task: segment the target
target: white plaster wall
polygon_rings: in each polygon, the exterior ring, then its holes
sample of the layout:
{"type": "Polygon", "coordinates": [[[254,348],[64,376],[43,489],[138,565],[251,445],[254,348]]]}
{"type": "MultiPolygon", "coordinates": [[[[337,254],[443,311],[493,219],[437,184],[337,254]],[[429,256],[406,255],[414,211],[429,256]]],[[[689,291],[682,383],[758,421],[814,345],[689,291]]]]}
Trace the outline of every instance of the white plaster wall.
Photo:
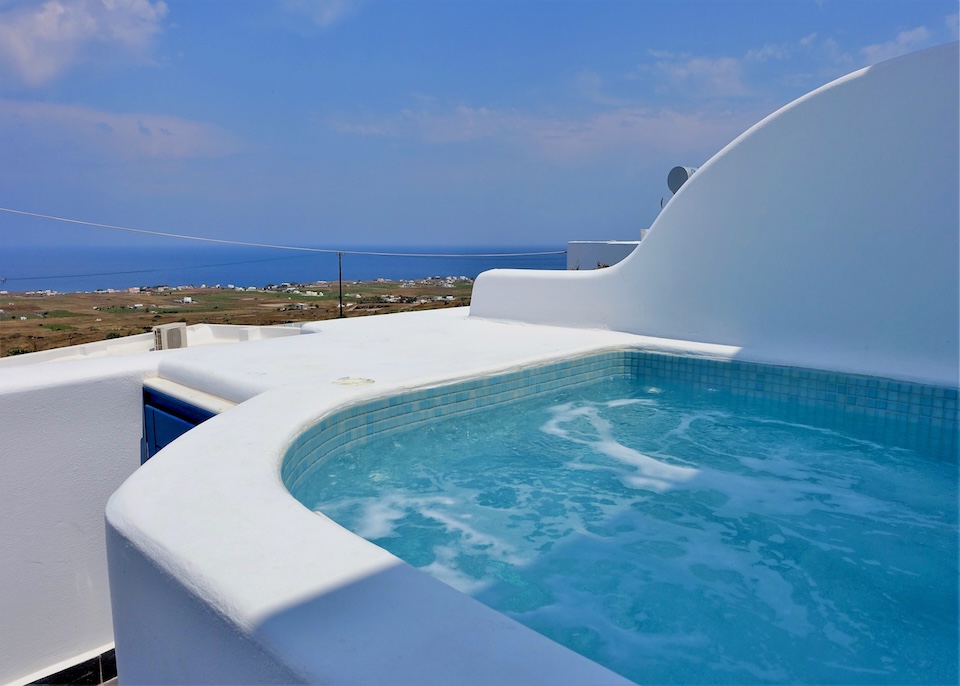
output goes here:
{"type": "Polygon", "coordinates": [[[261,649],[253,640],[231,625],[205,603],[184,589],[175,579],[144,556],[108,523],[107,528],[108,551],[113,574],[111,591],[114,608],[128,608],[135,604],[138,612],[115,611],[116,645],[119,672],[125,684],[291,684],[304,682],[261,649]]]}
{"type": "Polygon", "coordinates": [[[606,328],[653,336],[739,346],[750,359],[957,385],[960,321],[958,194],[959,183],[958,46],[954,43],[892,60],[855,72],[797,100],[753,127],[700,168],[664,209],[639,247],[621,264],[594,272],[532,272],[496,270],[479,275],[473,293],[471,316],[556,325],[606,328]]]}
{"type": "Polygon", "coordinates": [[[596,270],[598,264],[610,266],[618,263],[630,255],[639,243],[639,241],[569,241],[567,247],[567,270],[596,270]]]}
{"type": "Polygon", "coordinates": [[[156,357],[144,355],[118,360],[95,360],[3,370],[0,379],[0,548],[0,683],[23,683],[110,648],[113,640],[103,523],[104,507],[110,495],[139,466],[141,425],[141,381],[156,368],[156,357]]]}
{"type": "MultiPolygon", "coordinates": [[[[69,361],[102,357],[113,357],[144,353],[154,350],[155,338],[153,333],[146,333],[90,343],[71,346],[0,358],[0,369],[27,366],[43,363],[69,361]]],[[[204,346],[217,344],[243,342],[279,338],[300,335],[300,326],[249,326],[214,324],[195,324],[186,327],[188,347],[204,346]]]]}

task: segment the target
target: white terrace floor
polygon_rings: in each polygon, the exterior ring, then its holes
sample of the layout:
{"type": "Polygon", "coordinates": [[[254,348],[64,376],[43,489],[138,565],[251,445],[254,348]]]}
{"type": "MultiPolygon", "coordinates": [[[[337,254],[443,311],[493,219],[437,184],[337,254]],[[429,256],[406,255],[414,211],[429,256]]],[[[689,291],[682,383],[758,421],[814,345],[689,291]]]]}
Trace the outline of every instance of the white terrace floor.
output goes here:
{"type": "Polygon", "coordinates": [[[241,402],[272,388],[307,384],[322,395],[344,399],[382,391],[387,387],[404,387],[489,373],[555,358],[567,357],[612,347],[634,347],[721,357],[737,355],[737,347],[686,343],[594,329],[579,329],[498,322],[468,317],[468,307],[400,315],[324,321],[303,325],[303,335],[269,341],[189,349],[165,357],[159,364],[158,377],[234,402],[241,402]],[[332,383],[343,378],[371,379],[375,384],[364,386],[348,386],[332,383]]]}

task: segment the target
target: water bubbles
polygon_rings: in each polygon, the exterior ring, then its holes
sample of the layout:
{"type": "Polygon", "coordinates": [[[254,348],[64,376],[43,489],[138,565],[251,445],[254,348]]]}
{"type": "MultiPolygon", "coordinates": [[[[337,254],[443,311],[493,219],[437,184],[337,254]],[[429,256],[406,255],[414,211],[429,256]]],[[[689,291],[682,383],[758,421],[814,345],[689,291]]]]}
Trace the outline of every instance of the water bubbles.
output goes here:
{"type": "Polygon", "coordinates": [[[836,424],[826,427],[771,412],[770,406],[724,406],[722,394],[695,394],[665,386],[644,386],[625,379],[495,408],[430,425],[424,433],[403,432],[354,450],[350,460],[328,459],[311,484],[318,510],[452,586],[639,682],[707,683],[777,681],[917,682],[932,673],[956,677],[957,575],[957,477],[954,466],[904,447],[891,447],[836,424]]]}

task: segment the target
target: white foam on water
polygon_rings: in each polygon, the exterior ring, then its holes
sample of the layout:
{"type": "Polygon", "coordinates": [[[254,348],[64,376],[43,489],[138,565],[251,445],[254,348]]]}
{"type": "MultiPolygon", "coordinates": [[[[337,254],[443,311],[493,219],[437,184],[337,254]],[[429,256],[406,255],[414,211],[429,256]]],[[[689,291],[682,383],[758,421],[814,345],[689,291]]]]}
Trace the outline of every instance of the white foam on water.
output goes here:
{"type": "MultiPolygon", "coordinates": [[[[380,539],[394,535],[397,521],[405,517],[407,513],[403,505],[394,498],[386,498],[380,501],[362,502],[363,512],[355,531],[359,536],[369,539],[380,539]]],[[[336,505],[331,505],[330,510],[336,509],[336,505]]]]}
{"type": "MultiPolygon", "coordinates": [[[[734,418],[730,413],[712,410],[680,414],[673,426],[654,441],[665,449],[674,442],[688,442],[699,452],[733,458],[750,473],[743,474],[706,467],[690,467],[674,463],[684,461],[670,453],[642,452],[619,441],[613,436],[613,424],[600,414],[600,406],[616,409],[637,403],[625,398],[604,403],[570,402],[549,408],[551,417],[539,428],[545,433],[586,447],[617,461],[606,468],[616,471],[621,482],[628,488],[661,492],[680,488],[715,491],[725,496],[727,502],[716,506],[717,515],[740,516],[745,512],[799,516],[818,511],[842,512],[869,520],[887,521],[891,518],[914,525],[938,526],[936,519],[917,515],[914,510],[856,492],[858,479],[840,471],[845,464],[849,471],[849,451],[824,453],[816,465],[806,464],[796,458],[806,456],[810,446],[794,437],[785,445],[777,443],[762,456],[748,455],[713,444],[705,445],[694,436],[693,426],[698,423],[709,427],[734,418]],[[837,467],[827,469],[834,454],[837,467]],[[591,432],[583,431],[584,419],[591,432]],[[633,468],[619,471],[618,466],[633,468]]],[[[748,418],[751,423],[821,435],[860,448],[883,451],[883,447],[871,441],[848,437],[836,431],[774,419],[748,418]]],[[[596,465],[584,466],[582,455],[566,465],[574,469],[597,469],[596,465]]],[[[753,439],[748,446],[756,450],[757,442],[753,439]]],[[[651,401],[646,401],[647,406],[656,407],[651,401]]]]}
{"type": "Polygon", "coordinates": [[[636,563],[656,582],[679,585],[689,590],[704,589],[709,595],[723,599],[732,606],[742,605],[750,596],[763,603],[773,618],[773,624],[798,637],[807,636],[813,629],[807,609],[795,600],[797,588],[785,579],[781,569],[774,568],[765,562],[766,552],[758,541],[750,541],[744,546],[731,545],[731,532],[724,523],[702,521],[694,528],[681,524],[654,519],[644,521],[644,527],[637,539],[645,542],[670,541],[682,549],[682,554],[667,558],[644,557],[636,563]]]}
{"type": "Polygon", "coordinates": [[[461,553],[459,546],[438,546],[434,546],[435,562],[420,568],[441,581],[465,594],[477,595],[493,584],[493,578],[478,579],[461,571],[456,559],[461,553]]]}
{"type": "Polygon", "coordinates": [[[618,399],[606,401],[602,405],[611,408],[615,408],[633,405],[639,405],[656,406],[656,401],[651,399],[629,398],[622,399],[618,399]]]}
{"type": "MultiPolygon", "coordinates": [[[[576,443],[588,446],[595,451],[612,458],[621,464],[632,467],[634,471],[622,471],[620,477],[624,484],[632,488],[653,490],[659,492],[669,490],[677,484],[694,479],[700,471],[694,468],[675,465],[663,462],[620,443],[613,438],[611,423],[600,415],[598,406],[594,403],[567,403],[550,408],[552,417],[540,427],[542,432],[576,443]],[[584,418],[595,432],[595,438],[568,430],[563,426],[584,418]]],[[[637,399],[621,399],[604,402],[607,408],[617,408],[642,403],[637,399]]],[[[647,405],[654,406],[648,400],[647,405]]]]}
{"type": "Polygon", "coordinates": [[[409,452],[384,460],[376,449],[363,458],[379,488],[368,498],[345,498],[319,508],[338,521],[340,512],[356,520],[349,528],[388,547],[409,525],[428,536],[416,553],[423,569],[451,586],[496,606],[536,629],[596,659],[613,654],[615,664],[634,664],[630,678],[682,679],[796,681],[805,674],[830,675],[829,665],[857,654],[881,651],[893,656],[888,673],[896,674],[913,648],[897,643],[888,629],[876,630],[868,608],[837,594],[845,579],[862,579],[861,597],[884,596],[872,604],[895,608],[924,591],[917,585],[935,565],[957,565],[947,554],[925,563],[897,555],[902,539],[928,535],[936,542],[955,528],[956,478],[945,471],[916,476],[916,457],[835,431],[781,420],[744,416],[691,403],[662,408],[659,388],[646,389],[652,397],[563,402],[544,409],[546,417],[532,437],[516,435],[526,421],[516,409],[500,410],[480,423],[448,422],[421,440],[412,434],[391,441],[409,452]],[[706,635],[704,626],[727,633],[723,641],[706,635]],[[888,579],[893,583],[887,590],[873,590],[872,583],[888,579]],[[675,678],[677,664],[688,670],[675,678]]]}
{"type": "Polygon", "coordinates": [[[822,628],[823,635],[832,642],[844,648],[848,648],[855,644],[856,640],[853,636],[842,631],[831,622],[826,622],[822,628]]]}
{"type": "Polygon", "coordinates": [[[529,554],[524,556],[518,555],[515,548],[504,541],[502,537],[481,531],[464,521],[470,517],[457,514],[446,508],[442,509],[431,505],[420,504],[416,511],[421,515],[444,526],[445,532],[458,535],[461,550],[481,550],[489,557],[502,560],[517,565],[525,564],[533,556],[529,554]]]}

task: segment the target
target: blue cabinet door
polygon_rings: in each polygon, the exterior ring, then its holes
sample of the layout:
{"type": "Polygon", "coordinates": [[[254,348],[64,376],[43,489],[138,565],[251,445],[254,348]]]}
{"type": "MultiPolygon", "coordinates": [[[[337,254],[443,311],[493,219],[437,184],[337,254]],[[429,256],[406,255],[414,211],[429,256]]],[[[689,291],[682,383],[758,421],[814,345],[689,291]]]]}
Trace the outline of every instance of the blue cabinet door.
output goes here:
{"type": "Polygon", "coordinates": [[[149,459],[161,449],[190,429],[215,415],[211,412],[198,408],[173,397],[150,389],[144,389],[143,394],[144,405],[143,424],[143,438],[144,446],[141,463],[149,459]]]}

